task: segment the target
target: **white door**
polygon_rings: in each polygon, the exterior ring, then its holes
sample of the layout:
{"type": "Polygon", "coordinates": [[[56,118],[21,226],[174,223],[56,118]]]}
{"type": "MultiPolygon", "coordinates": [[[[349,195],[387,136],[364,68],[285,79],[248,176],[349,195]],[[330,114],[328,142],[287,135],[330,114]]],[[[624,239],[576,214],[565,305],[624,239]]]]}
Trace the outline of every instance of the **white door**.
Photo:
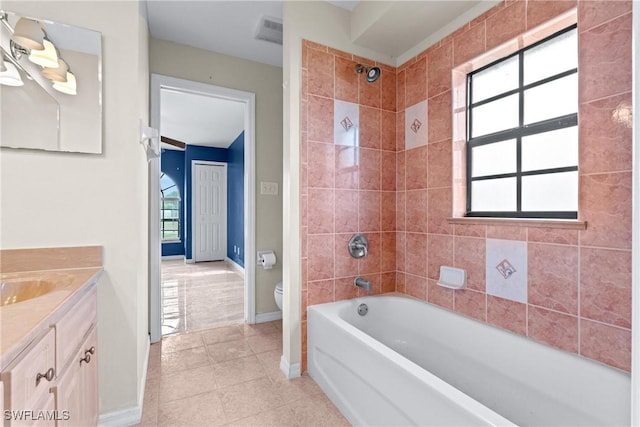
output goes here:
{"type": "Polygon", "coordinates": [[[227,165],[223,163],[193,163],[193,207],[194,211],[193,226],[193,255],[195,262],[220,260],[224,260],[226,256],[227,205],[227,190],[226,179],[227,165]]]}

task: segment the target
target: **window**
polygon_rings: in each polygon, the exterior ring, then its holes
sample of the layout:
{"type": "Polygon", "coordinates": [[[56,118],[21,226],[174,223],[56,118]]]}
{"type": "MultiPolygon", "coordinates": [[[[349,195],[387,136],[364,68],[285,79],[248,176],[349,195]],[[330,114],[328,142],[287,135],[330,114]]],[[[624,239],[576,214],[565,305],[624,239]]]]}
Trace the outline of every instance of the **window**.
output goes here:
{"type": "Polygon", "coordinates": [[[162,173],[160,178],[161,198],[161,240],[168,241],[180,240],[180,201],[179,190],[175,182],[168,176],[162,173]]]}
{"type": "Polygon", "coordinates": [[[578,203],[578,68],[577,29],[574,25],[539,42],[467,75],[467,191],[466,216],[479,217],[547,218],[577,219],[578,203]]]}

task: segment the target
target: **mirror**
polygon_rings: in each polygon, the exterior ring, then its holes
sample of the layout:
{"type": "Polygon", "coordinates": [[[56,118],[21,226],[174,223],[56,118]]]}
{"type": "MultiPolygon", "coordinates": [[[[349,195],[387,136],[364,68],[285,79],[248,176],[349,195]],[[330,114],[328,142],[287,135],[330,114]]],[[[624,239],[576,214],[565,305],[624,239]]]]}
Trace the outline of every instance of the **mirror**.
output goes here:
{"type": "Polygon", "coordinates": [[[0,11],[0,46],[2,55],[0,73],[0,115],[2,122],[0,128],[0,147],[36,149],[52,151],[90,153],[102,153],[102,93],[101,70],[101,36],[99,32],[34,17],[24,16],[12,12],[0,11]]]}

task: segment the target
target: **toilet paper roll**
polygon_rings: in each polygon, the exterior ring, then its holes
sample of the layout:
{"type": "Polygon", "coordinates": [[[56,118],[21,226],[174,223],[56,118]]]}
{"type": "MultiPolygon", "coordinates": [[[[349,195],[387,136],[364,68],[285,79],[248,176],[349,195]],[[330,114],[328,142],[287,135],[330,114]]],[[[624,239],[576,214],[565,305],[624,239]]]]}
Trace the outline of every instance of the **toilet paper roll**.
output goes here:
{"type": "Polygon", "coordinates": [[[274,266],[276,262],[276,258],[274,253],[268,253],[263,255],[260,262],[261,264],[264,269],[270,269],[274,266]]]}

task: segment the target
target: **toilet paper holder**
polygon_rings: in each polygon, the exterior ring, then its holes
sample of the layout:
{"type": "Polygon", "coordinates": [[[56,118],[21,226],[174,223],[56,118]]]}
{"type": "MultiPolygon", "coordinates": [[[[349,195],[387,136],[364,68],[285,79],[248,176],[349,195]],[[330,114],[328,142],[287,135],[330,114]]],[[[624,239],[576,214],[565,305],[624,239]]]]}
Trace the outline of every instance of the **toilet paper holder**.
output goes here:
{"type": "Polygon", "coordinates": [[[275,264],[277,259],[274,250],[267,250],[263,251],[257,251],[257,260],[258,264],[262,266],[266,270],[273,268],[275,264]]]}

